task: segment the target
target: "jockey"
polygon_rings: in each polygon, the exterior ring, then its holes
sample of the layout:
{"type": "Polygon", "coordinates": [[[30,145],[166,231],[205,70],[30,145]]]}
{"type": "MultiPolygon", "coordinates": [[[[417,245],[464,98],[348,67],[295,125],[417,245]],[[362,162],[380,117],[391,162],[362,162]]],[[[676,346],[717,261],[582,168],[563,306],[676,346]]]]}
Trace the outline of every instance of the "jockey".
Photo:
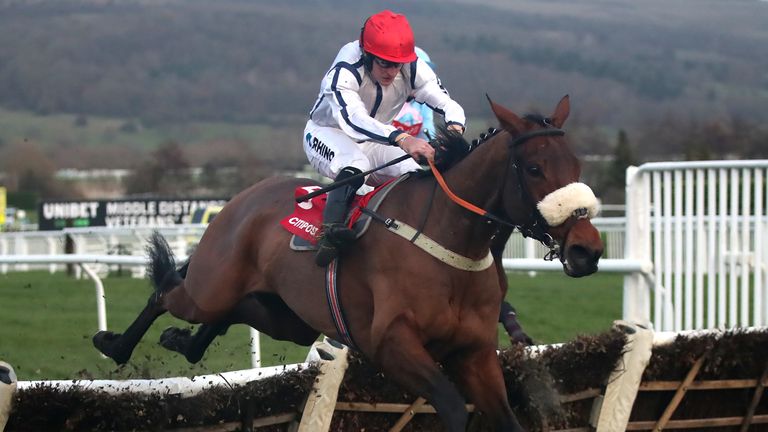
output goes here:
{"type": "MultiPolygon", "coordinates": [[[[427,63],[417,58],[412,30],[405,16],[385,10],[369,17],[361,30],[360,38],[343,46],[322,81],[318,98],[311,111],[304,132],[304,149],[311,165],[321,174],[337,181],[350,177],[390,161],[407,153],[413,158],[381,170],[371,175],[366,182],[373,187],[419,167],[417,159],[434,160],[434,150],[426,140],[411,135],[391,123],[409,98],[425,104],[444,116],[448,128],[463,133],[465,120],[464,110],[451,98],[427,63]]],[[[354,234],[344,223],[348,204],[365,179],[329,191],[323,217],[323,232],[315,262],[320,266],[327,266],[338,254],[340,247],[354,239],[354,234]]]]}

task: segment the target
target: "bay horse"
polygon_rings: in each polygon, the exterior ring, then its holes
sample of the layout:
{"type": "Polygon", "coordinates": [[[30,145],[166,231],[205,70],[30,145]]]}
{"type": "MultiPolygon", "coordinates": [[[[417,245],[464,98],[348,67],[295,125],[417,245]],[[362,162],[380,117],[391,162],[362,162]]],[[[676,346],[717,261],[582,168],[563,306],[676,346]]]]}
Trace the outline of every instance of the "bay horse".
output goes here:
{"type": "MultiPolygon", "coordinates": [[[[552,254],[560,259],[565,273],[576,278],[595,272],[603,247],[599,234],[590,221],[592,202],[574,204],[568,201],[578,183],[581,168],[560,129],[570,113],[567,95],[558,104],[551,117],[520,116],[488,99],[502,129],[473,149],[459,136],[441,137],[442,147],[460,148],[458,158],[444,172],[444,181],[452,193],[436,187],[436,176],[414,175],[393,188],[377,212],[400,223],[423,227],[422,234],[466,261],[487,263],[471,271],[452,267],[390,232],[384,224],[372,223],[367,233],[339,256],[338,284],[346,322],[357,349],[403,388],[430,401],[449,432],[464,431],[468,420],[465,397],[501,431],[523,431],[509,404],[497,352],[497,319],[507,282],[499,258],[494,268],[489,249],[498,250],[499,237],[493,238],[499,227],[515,227],[550,246],[552,254]],[[452,201],[452,194],[489,211],[484,215],[471,212],[452,201]],[[456,376],[456,386],[447,376],[456,376]]],[[[157,234],[151,240],[149,274],[156,288],[145,308],[124,333],[100,332],[93,337],[94,346],[118,363],[124,363],[153,321],[166,311],[189,323],[203,323],[194,335],[172,328],[165,331],[163,345],[184,353],[189,361],[198,361],[211,341],[234,323],[247,324],[275,338],[309,346],[322,334],[342,341],[326,302],[325,270],[314,265],[312,253],[294,252],[288,246],[290,234],[278,223],[294,208],[294,190],[311,182],[305,179],[267,178],[232,198],[209,226],[188,262],[178,270],[166,242],[157,234]]]]}

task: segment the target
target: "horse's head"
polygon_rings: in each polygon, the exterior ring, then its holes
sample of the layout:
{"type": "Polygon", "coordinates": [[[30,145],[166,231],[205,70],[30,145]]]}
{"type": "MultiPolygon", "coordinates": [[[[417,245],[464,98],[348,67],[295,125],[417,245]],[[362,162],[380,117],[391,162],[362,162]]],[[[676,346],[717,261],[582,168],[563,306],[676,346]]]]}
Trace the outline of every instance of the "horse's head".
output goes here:
{"type": "Polygon", "coordinates": [[[514,223],[519,224],[524,235],[533,237],[548,245],[560,259],[567,275],[575,277],[588,275],[596,271],[598,261],[603,252],[603,244],[598,231],[589,220],[598,212],[598,203],[589,186],[579,182],[580,164],[564,137],[564,132],[561,128],[569,114],[569,98],[564,96],[550,118],[537,115],[528,115],[521,118],[506,108],[490,101],[492,109],[504,130],[509,133],[508,142],[511,151],[510,163],[501,198],[504,211],[514,223]]]}

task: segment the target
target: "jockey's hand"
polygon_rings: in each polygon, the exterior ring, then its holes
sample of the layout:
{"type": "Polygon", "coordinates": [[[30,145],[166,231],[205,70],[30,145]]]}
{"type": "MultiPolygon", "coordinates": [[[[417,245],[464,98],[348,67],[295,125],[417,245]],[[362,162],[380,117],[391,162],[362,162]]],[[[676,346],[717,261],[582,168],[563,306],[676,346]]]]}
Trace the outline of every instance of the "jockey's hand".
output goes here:
{"type": "Polygon", "coordinates": [[[447,127],[447,130],[455,132],[461,135],[463,135],[465,128],[462,126],[458,124],[452,124],[447,127]]]}
{"type": "Polygon", "coordinates": [[[404,137],[398,137],[397,141],[402,149],[407,152],[410,156],[418,162],[434,161],[435,151],[433,147],[425,140],[408,135],[404,137]]]}

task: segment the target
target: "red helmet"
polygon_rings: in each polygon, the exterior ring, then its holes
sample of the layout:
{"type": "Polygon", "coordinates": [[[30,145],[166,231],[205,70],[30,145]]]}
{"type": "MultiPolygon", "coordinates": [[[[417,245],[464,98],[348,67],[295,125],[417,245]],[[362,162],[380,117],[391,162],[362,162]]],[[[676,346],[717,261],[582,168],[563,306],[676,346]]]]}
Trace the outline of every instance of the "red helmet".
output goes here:
{"type": "Polygon", "coordinates": [[[385,60],[398,63],[409,63],[416,60],[414,36],[409,23],[404,15],[393,13],[387,9],[368,18],[365,23],[361,33],[360,42],[364,51],[385,60]]]}

